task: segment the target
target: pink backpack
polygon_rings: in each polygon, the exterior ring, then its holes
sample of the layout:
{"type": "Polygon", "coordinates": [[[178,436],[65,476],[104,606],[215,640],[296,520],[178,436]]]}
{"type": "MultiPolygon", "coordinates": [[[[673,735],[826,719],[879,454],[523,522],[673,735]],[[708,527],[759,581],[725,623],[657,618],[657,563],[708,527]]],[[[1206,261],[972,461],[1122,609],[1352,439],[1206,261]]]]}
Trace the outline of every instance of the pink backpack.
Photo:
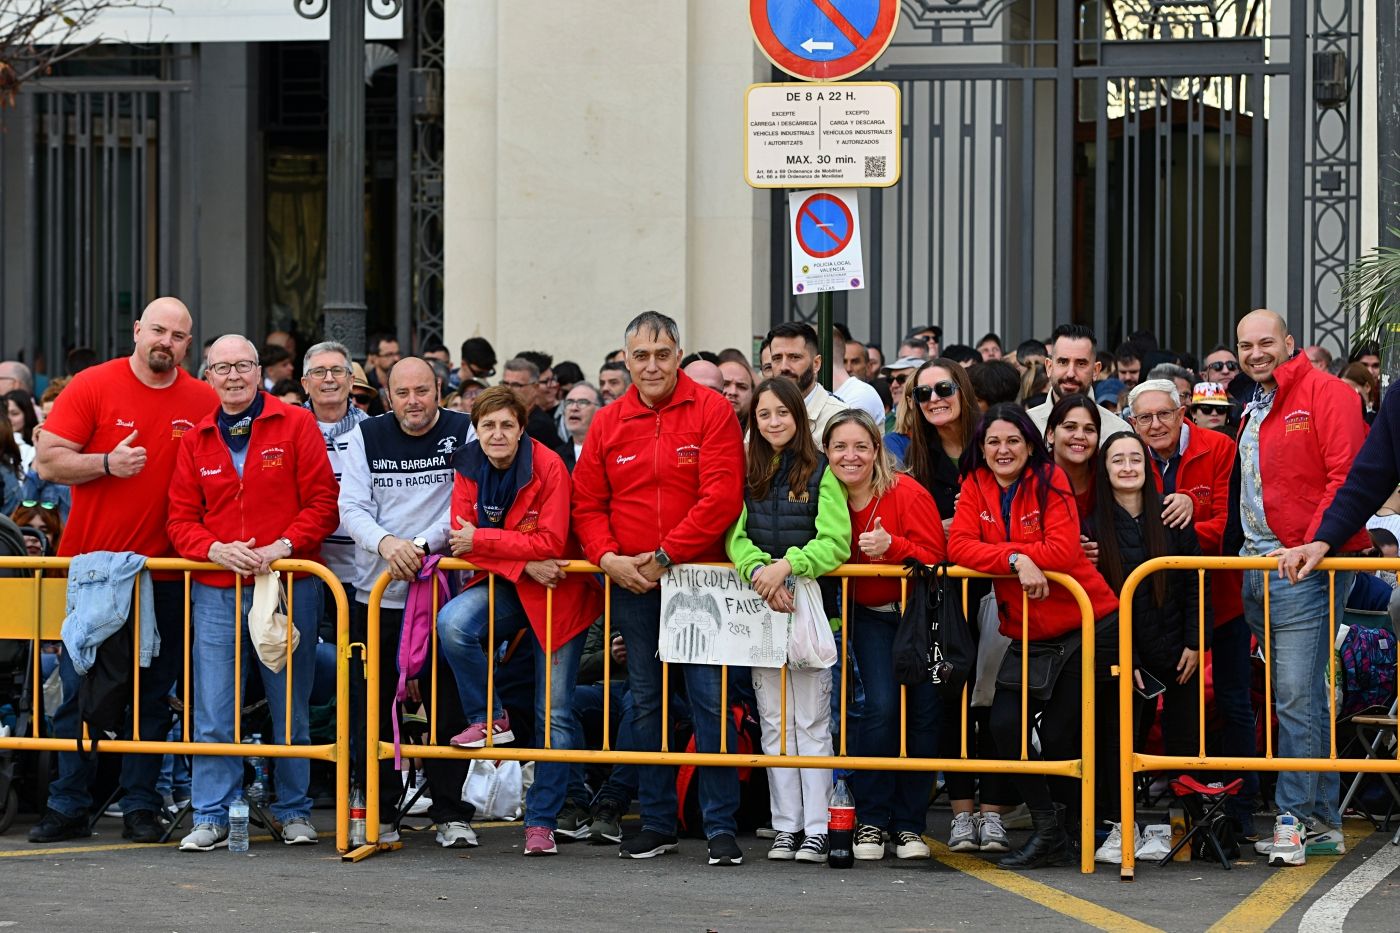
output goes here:
{"type": "Polygon", "coordinates": [[[415,579],[410,581],[402,621],[397,656],[399,677],[395,695],[393,726],[396,771],[402,769],[400,726],[401,703],[407,698],[407,680],[420,678],[427,670],[434,623],[433,603],[436,590],[438,610],[450,600],[446,573],[437,567],[440,555],[433,554],[426,557],[415,579]]]}

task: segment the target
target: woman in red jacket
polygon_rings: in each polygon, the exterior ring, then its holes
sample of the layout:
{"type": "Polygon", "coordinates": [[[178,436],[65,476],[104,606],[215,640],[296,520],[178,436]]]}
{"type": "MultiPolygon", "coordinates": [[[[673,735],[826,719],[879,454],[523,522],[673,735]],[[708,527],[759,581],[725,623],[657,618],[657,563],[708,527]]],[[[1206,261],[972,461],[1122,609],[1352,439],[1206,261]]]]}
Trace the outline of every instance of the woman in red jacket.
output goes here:
{"type": "MultiPolygon", "coordinates": [[[[1048,691],[1037,691],[1028,697],[1027,715],[1032,721],[1042,713],[1038,729],[1042,755],[1027,742],[1028,756],[1053,760],[1079,757],[1081,682],[1079,643],[1081,617],[1077,602],[1064,587],[1051,587],[1045,572],[1063,572],[1077,579],[1087,591],[1097,620],[1096,667],[1105,681],[1116,647],[1117,599],[1086,558],[1080,544],[1080,525],[1075,499],[1064,472],[1054,464],[1033,423],[1018,405],[997,405],[985,414],[963,459],[965,479],[949,537],[949,556],[956,564],[987,573],[1017,575],[995,581],[1003,634],[1014,640],[1001,669],[991,715],[992,734],[1002,758],[1019,757],[1022,737],[1029,725],[1021,722],[1020,649],[1023,628],[1031,644],[1062,649],[1064,664],[1048,691]],[[1035,609],[1028,615],[1023,612],[1023,594],[1035,609]]],[[[1019,774],[1012,779],[1031,811],[1034,831],[1026,845],[999,861],[1003,868],[1028,868],[1069,863],[1071,856],[1068,837],[1059,822],[1047,777],[1019,774]]],[[[1111,699],[1110,681],[1102,692],[1111,699]]]]}
{"type": "MultiPolygon", "coordinates": [[[[882,443],[881,431],[867,413],[853,408],[834,417],[825,428],[824,440],[829,466],[846,488],[851,522],[851,563],[900,565],[909,556],[931,565],[945,560],[943,524],[932,496],[910,475],[893,473],[882,443]]],[[[855,755],[893,757],[900,752],[900,689],[893,672],[892,646],[901,611],[901,581],[895,577],[854,579],[850,587],[853,603],[850,643],[866,694],[858,733],[854,737],[855,755]]],[[[927,859],[931,852],[921,838],[927,823],[927,807],[935,781],[932,771],[856,771],[852,777],[858,820],[853,856],[865,860],[881,860],[885,855],[884,831],[888,830],[898,859],[927,859]]],[[[907,752],[912,757],[934,757],[938,747],[940,705],[932,683],[925,683],[907,690],[907,752]]]]}
{"type": "MultiPolygon", "coordinates": [[[[569,540],[570,477],[559,455],[525,435],[527,412],[509,387],[496,386],[478,396],[471,411],[478,439],[458,450],[452,459],[455,472],[451,511],[453,554],[494,573],[495,638],[500,641],[528,624],[535,637],[536,729],[541,738],[545,733],[546,671],[550,670],[548,697],[550,747],[565,749],[576,747],[572,697],[587,628],[601,614],[601,590],[590,575],[564,575],[562,555],[578,549],[569,540]]],[[[441,608],[437,622],[440,644],[454,675],[469,728],[450,741],[461,747],[483,747],[489,731],[495,745],[514,741],[502,703],[493,696],[489,712],[486,703],[487,660],[485,652],[491,608],[490,589],[480,573],[464,591],[441,608]]],[[[567,789],[570,765],[558,762],[538,762],[535,781],[525,799],[525,856],[556,854],[554,832],[567,789]]]]}

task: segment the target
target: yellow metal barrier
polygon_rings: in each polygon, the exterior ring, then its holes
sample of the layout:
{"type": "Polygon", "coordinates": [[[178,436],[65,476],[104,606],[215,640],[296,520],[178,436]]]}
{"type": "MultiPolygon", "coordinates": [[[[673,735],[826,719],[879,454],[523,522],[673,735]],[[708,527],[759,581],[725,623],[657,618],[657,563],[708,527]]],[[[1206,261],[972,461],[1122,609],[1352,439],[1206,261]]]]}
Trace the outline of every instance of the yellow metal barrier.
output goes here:
{"type": "MultiPolygon", "coordinates": [[[[1081,611],[1083,642],[1081,653],[1082,717],[1080,758],[1058,761],[1030,761],[1023,728],[1019,760],[973,759],[967,756],[967,694],[964,688],[960,729],[960,756],[952,759],[907,757],[906,745],[907,688],[900,687],[900,757],[890,758],[850,756],[846,755],[847,673],[849,666],[848,624],[842,625],[840,646],[842,665],[839,754],[831,756],[787,755],[786,673],[783,677],[780,748],[785,752],[777,755],[729,753],[726,748],[726,729],[721,725],[719,753],[674,753],[667,748],[668,702],[661,705],[661,749],[657,751],[612,750],[606,729],[601,750],[563,750],[551,748],[549,730],[551,692],[546,684],[544,748],[495,747],[488,728],[485,748],[470,749],[438,744],[437,702],[437,625],[433,626],[431,649],[431,712],[426,744],[414,746],[404,757],[694,766],[813,768],[871,770],[1027,773],[1080,779],[1081,792],[1081,872],[1093,873],[1094,834],[1095,620],[1089,598],[1077,581],[1065,574],[1047,573],[1048,579],[1072,592],[1081,611]]],[[[367,678],[366,747],[370,763],[366,770],[366,845],[345,857],[356,861],[376,852],[379,833],[379,776],[376,761],[394,759],[394,745],[380,739],[379,681],[380,601],[391,578],[383,573],[369,595],[365,669],[367,678]]],[[[907,574],[900,566],[844,565],[829,576],[843,578],[843,607],[850,577],[897,577],[904,580],[901,603],[907,599],[907,574]]],[[[949,575],[963,580],[963,607],[970,624],[975,624],[976,607],[968,606],[968,580],[994,576],[954,566],[949,575]]],[[[488,644],[495,646],[495,574],[488,577],[488,644]]],[[[611,581],[604,576],[604,646],[611,645],[611,581]]],[[[487,697],[489,721],[496,715],[490,706],[494,698],[495,651],[488,651],[487,697]]],[[[1021,723],[1026,723],[1027,693],[1024,687],[1029,653],[1023,649],[1028,637],[1023,633],[1021,723]]],[[[462,559],[443,559],[438,566],[445,570],[480,570],[462,559]]],[[[565,573],[602,573],[596,565],[574,560],[565,569],[565,573]]],[[[552,647],[552,593],[547,603],[546,652],[552,647]]],[[[603,684],[611,684],[611,652],[605,649],[603,684]]],[[[669,697],[669,665],[662,662],[662,697],[669,697]]],[[[721,697],[728,695],[728,667],[721,666],[721,697]]],[[[610,689],[603,689],[603,720],[609,721],[610,689]]],[[[1023,612],[1029,600],[1023,595],[1023,612]]]]}
{"type": "MultiPolygon", "coordinates": [[[[1195,571],[1202,582],[1208,570],[1262,571],[1277,574],[1278,559],[1263,557],[1162,557],[1143,562],[1125,581],[1120,598],[1120,633],[1118,666],[1123,675],[1119,679],[1122,826],[1131,826],[1135,819],[1134,785],[1139,772],[1208,770],[1225,771],[1295,771],[1400,773],[1400,759],[1340,759],[1337,754],[1335,689],[1329,690],[1330,753],[1328,758],[1279,758],[1274,755],[1272,726],[1273,704],[1270,603],[1268,581],[1262,589],[1264,631],[1261,645],[1265,664],[1265,754],[1261,757],[1213,757],[1206,754],[1204,662],[1198,668],[1198,756],[1192,757],[1141,754],[1134,749],[1134,705],[1132,671],[1132,606],[1134,594],[1145,579],[1157,571],[1195,571]]],[[[1393,559],[1361,558],[1333,558],[1324,560],[1314,572],[1329,574],[1329,646],[1335,645],[1337,626],[1334,573],[1349,571],[1397,570],[1400,563],[1393,559]]],[[[1135,853],[1130,843],[1123,846],[1120,880],[1133,881],[1135,874],[1135,853]]],[[[1205,599],[1202,585],[1198,605],[1199,644],[1205,644],[1205,599]]],[[[1336,652],[1329,649],[1329,684],[1337,684],[1336,652]]]]}
{"type": "MultiPolygon", "coordinates": [[[[0,747],[28,751],[75,751],[75,739],[42,735],[40,658],[41,642],[59,640],[66,602],[66,577],[43,576],[45,572],[61,573],[69,570],[70,558],[0,557],[0,569],[30,570],[33,576],[0,578],[0,605],[20,610],[0,614],[0,638],[32,641],[32,724],[29,735],[0,737],[0,747]]],[[[181,741],[147,740],[140,737],[140,626],[136,625],[133,642],[133,680],[132,739],[102,740],[101,751],[130,754],[246,756],[250,750],[241,741],[241,705],[242,625],[234,626],[234,741],[230,743],[204,743],[192,741],[191,668],[191,574],[200,571],[227,571],[214,564],[167,558],[147,560],[146,570],[181,572],[184,580],[184,643],[181,741]]],[[[319,745],[265,744],[257,746],[257,755],[273,758],[303,758],[335,762],[337,795],[336,842],[339,851],[348,850],[349,750],[349,630],[347,597],[338,579],[322,564],[303,560],[276,560],[271,567],[284,573],[288,594],[288,617],[295,613],[291,584],[298,574],[308,574],[326,582],[336,606],[337,632],[336,741],[319,745]]],[[[284,735],[291,736],[292,655],[289,624],[286,669],[287,708],[284,735]]],[[[251,599],[240,581],[236,585],[236,602],[241,616],[243,598],[251,599]]],[[[134,612],[139,615],[140,586],[136,584],[134,612]]]]}

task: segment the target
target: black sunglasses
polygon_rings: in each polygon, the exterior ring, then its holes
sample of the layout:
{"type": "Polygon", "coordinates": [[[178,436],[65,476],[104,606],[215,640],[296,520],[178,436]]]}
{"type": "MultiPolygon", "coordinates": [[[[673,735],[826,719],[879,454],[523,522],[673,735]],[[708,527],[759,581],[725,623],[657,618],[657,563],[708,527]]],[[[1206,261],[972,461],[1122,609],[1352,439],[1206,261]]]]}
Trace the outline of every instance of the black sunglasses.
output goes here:
{"type": "Polygon", "coordinates": [[[1218,361],[1207,364],[1206,368],[1208,371],[1215,372],[1227,371],[1232,372],[1238,371],[1239,367],[1236,361],[1218,361]]]}
{"type": "Polygon", "coordinates": [[[24,508],[33,508],[38,507],[47,510],[53,510],[57,508],[57,502],[51,501],[41,501],[28,499],[21,501],[20,505],[24,508]]]}
{"type": "Polygon", "coordinates": [[[958,390],[957,384],[949,380],[941,380],[931,385],[917,385],[912,392],[916,401],[921,404],[930,402],[936,394],[937,398],[947,399],[957,394],[958,390]]]}
{"type": "Polygon", "coordinates": [[[912,373],[906,372],[896,374],[892,374],[889,381],[893,384],[904,385],[909,379],[912,373]]]}

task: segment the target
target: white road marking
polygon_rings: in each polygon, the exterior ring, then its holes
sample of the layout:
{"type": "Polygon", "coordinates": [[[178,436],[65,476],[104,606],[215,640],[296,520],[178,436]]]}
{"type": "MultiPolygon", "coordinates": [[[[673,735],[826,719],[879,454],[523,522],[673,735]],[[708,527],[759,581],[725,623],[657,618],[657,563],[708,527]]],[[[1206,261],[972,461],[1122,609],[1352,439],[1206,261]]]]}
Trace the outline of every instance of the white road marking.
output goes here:
{"type": "Polygon", "coordinates": [[[1329,931],[1342,931],[1349,911],[1356,903],[1390,875],[1400,864],[1400,847],[1386,844],[1366,862],[1355,869],[1311,906],[1304,915],[1299,927],[1300,933],[1325,933],[1329,931]]]}

